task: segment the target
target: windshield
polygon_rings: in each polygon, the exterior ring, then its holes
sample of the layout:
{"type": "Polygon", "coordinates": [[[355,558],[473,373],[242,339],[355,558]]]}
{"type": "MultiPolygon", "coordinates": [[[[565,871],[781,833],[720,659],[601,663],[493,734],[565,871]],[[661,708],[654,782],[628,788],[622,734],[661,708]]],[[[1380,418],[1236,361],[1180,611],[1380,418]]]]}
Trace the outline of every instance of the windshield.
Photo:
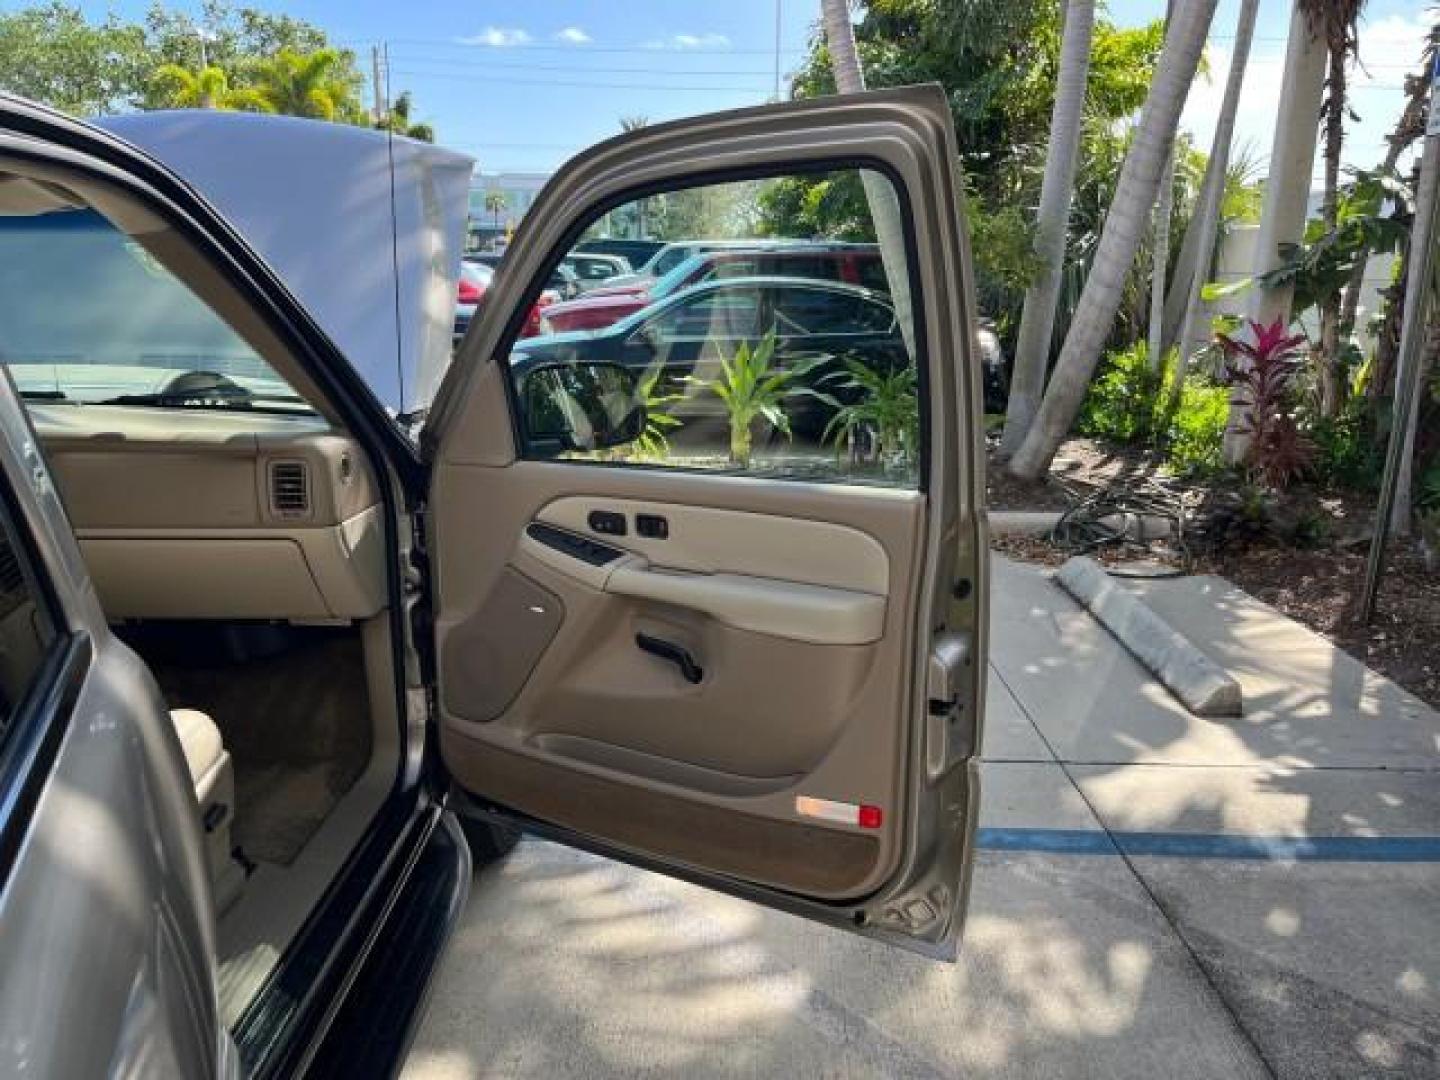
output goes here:
{"type": "Polygon", "coordinates": [[[89,208],[56,210],[32,215],[0,216],[0,356],[23,396],[62,402],[311,412],[305,402],[227,323],[133,239],[89,208]]]}

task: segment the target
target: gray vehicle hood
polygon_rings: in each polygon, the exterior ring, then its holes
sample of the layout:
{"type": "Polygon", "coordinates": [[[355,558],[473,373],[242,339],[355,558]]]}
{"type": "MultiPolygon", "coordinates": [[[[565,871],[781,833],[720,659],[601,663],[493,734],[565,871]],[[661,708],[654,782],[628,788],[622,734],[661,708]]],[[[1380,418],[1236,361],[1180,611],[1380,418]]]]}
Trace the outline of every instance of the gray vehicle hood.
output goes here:
{"type": "Polygon", "coordinates": [[[393,413],[427,408],[450,360],[457,282],[468,213],[468,187],[475,160],[465,155],[367,128],[287,117],[204,110],[185,110],[104,117],[94,122],[152,155],[192,185],[226,217],[277,273],[393,413]]]}

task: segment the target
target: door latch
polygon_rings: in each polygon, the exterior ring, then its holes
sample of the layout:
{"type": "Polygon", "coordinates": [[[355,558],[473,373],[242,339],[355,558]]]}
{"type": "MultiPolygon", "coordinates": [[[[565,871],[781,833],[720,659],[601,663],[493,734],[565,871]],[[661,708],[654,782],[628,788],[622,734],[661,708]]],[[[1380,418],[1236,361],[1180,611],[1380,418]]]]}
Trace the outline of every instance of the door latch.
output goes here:
{"type": "Polygon", "coordinates": [[[927,669],[927,732],[926,747],[927,769],[932,779],[943,775],[955,761],[969,756],[974,751],[974,732],[978,718],[963,715],[961,698],[970,680],[976,677],[972,670],[970,638],[959,633],[943,633],[934,640],[927,669]]]}

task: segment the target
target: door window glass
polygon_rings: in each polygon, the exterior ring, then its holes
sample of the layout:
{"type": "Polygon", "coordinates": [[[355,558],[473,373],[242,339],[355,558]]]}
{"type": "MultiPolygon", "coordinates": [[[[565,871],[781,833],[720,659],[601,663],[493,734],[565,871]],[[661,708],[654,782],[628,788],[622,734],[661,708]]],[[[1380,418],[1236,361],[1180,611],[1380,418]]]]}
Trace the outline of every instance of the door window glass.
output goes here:
{"type": "Polygon", "coordinates": [[[611,211],[593,223],[580,242],[624,236],[684,243],[663,249],[649,270],[681,268],[662,281],[640,278],[619,301],[587,310],[593,325],[582,333],[545,334],[518,340],[510,361],[527,456],[586,460],[605,465],[711,470],[773,478],[917,486],[919,473],[921,390],[914,350],[908,281],[890,282],[886,265],[902,274],[907,263],[895,194],[883,177],[848,170],[754,180],[662,192],[611,211]],[[867,286],[840,279],[843,259],[855,259],[876,269],[867,286]],[[883,258],[871,200],[875,200],[892,226],[890,258],[883,258]],[[623,370],[633,401],[616,402],[623,381],[611,374],[573,373],[579,366],[623,370]],[[587,387],[607,396],[604,403],[578,400],[587,387]],[[686,256],[711,244],[711,255],[686,256]]]}

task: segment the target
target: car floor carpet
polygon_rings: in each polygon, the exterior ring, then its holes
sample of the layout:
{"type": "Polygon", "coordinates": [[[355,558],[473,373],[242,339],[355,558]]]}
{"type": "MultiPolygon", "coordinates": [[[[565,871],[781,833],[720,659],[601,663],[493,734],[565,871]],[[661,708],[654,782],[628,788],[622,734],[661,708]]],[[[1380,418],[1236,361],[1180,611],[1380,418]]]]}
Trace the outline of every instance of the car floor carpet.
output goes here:
{"type": "Polygon", "coordinates": [[[170,706],[204,710],[217,723],[234,765],[237,803],[232,838],[249,860],[289,865],[341,798],[360,777],[371,755],[371,731],[361,639],[357,633],[344,632],[314,636],[271,656],[214,666],[202,666],[146,657],[170,706]]]}

